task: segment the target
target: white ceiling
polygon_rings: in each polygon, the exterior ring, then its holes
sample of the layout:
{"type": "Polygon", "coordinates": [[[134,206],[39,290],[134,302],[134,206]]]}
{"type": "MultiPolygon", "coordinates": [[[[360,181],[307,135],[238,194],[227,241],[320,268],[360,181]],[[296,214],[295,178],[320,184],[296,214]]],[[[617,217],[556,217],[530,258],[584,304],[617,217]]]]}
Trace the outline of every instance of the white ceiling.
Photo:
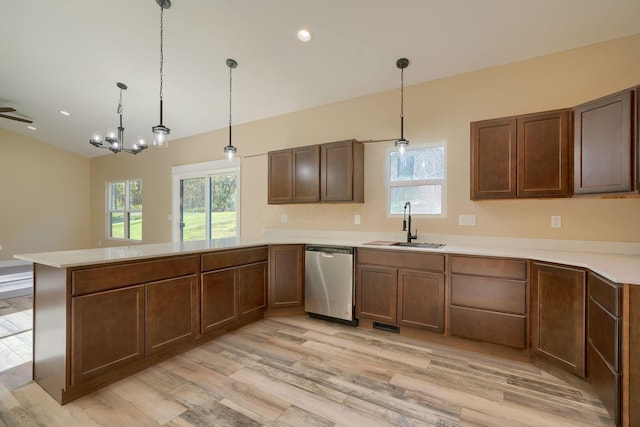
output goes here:
{"type": "MultiPolygon", "coordinates": [[[[240,65],[233,72],[233,125],[399,87],[400,74],[394,63],[400,56],[412,61],[405,73],[405,84],[409,85],[639,33],[640,0],[176,0],[164,14],[164,124],[171,129],[171,140],[228,126],[229,85],[226,58],[235,58],[240,65]],[[313,40],[305,45],[295,38],[296,31],[304,26],[313,32],[313,40]]],[[[31,131],[23,124],[0,118],[0,126],[88,157],[109,154],[88,144],[92,131],[117,127],[118,81],[130,86],[124,95],[124,121],[126,141],[139,134],[150,140],[151,127],[159,123],[159,34],[160,8],[154,0],[3,0],[0,12],[0,106],[14,106],[22,116],[34,120],[37,131],[31,131]],[[67,109],[72,115],[66,118],[57,111],[67,109]]]]}

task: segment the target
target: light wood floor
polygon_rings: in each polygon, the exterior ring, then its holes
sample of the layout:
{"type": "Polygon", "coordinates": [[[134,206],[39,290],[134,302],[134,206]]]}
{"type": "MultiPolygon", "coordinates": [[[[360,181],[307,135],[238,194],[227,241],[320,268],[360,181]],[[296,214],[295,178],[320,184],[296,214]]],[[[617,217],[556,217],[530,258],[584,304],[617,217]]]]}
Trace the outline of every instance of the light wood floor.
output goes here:
{"type": "Polygon", "coordinates": [[[599,400],[528,364],[465,351],[380,331],[344,326],[304,317],[265,319],[63,406],[59,406],[36,383],[18,381],[22,373],[0,374],[0,426],[166,426],[181,427],[204,426],[392,426],[612,426],[599,400]]]}

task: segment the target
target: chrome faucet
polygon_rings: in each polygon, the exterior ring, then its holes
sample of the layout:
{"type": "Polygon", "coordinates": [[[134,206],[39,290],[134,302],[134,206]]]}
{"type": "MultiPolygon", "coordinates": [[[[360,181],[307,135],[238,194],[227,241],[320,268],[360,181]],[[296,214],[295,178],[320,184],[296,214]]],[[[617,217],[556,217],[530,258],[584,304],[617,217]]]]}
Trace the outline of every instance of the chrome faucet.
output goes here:
{"type": "Polygon", "coordinates": [[[411,234],[411,204],[408,200],[404,206],[403,231],[407,231],[407,243],[411,243],[411,241],[417,239],[417,228],[414,235],[411,234]],[[407,206],[410,209],[407,216],[407,206]],[[408,224],[407,222],[408,219],[408,224]]]}

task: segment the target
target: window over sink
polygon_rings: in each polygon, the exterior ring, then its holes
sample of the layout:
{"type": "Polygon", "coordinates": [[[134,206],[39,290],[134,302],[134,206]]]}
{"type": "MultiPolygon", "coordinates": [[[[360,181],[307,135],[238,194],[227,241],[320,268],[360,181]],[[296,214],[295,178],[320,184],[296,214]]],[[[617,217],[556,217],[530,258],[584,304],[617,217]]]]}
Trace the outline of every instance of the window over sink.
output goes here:
{"type": "Polygon", "coordinates": [[[404,153],[400,153],[398,149],[392,148],[387,149],[385,171],[387,195],[387,216],[403,215],[405,202],[411,202],[412,215],[446,217],[446,140],[433,143],[425,143],[411,144],[406,148],[404,153]]]}

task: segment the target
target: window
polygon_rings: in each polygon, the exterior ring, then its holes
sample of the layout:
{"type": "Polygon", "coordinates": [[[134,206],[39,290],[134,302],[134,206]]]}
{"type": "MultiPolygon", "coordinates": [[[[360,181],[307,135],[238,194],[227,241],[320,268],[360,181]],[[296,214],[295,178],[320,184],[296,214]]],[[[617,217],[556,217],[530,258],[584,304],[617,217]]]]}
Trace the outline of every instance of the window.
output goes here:
{"type": "Polygon", "coordinates": [[[142,181],[139,179],[132,180],[109,182],[108,187],[108,221],[109,237],[115,239],[133,240],[142,241],[142,181]]]}
{"type": "Polygon", "coordinates": [[[173,241],[184,241],[207,240],[234,238],[239,236],[239,183],[240,167],[239,158],[232,161],[224,160],[174,167],[172,168],[173,182],[173,241]]]}
{"type": "Polygon", "coordinates": [[[446,141],[430,144],[412,144],[406,149],[404,154],[393,148],[388,149],[386,158],[387,200],[387,215],[400,215],[404,213],[404,206],[407,201],[411,202],[411,215],[446,216],[446,141]]]}

